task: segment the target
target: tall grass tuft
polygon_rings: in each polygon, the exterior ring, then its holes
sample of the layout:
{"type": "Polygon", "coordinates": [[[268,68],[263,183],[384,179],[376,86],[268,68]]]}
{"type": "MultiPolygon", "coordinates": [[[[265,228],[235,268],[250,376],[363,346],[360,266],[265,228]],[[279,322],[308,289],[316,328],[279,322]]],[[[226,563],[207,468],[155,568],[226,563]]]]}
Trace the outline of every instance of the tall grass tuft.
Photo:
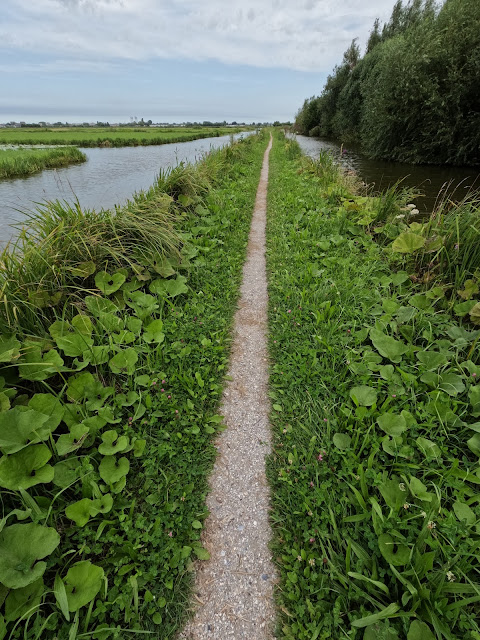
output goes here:
{"type": "Polygon", "coordinates": [[[57,149],[15,149],[0,150],[0,178],[6,178],[27,176],[49,168],[56,168],[86,161],[86,156],[78,149],[74,147],[65,147],[57,149]]]}
{"type": "Polygon", "coordinates": [[[88,272],[102,270],[113,271],[126,266],[135,267],[150,258],[177,253],[180,241],[173,227],[173,216],[169,210],[172,199],[159,192],[147,201],[136,201],[117,211],[105,210],[97,212],[81,208],[78,202],[72,205],[66,202],[55,201],[41,205],[28,215],[28,220],[15,243],[5,249],[0,257],[0,329],[11,330],[20,326],[26,330],[37,330],[44,319],[47,324],[52,316],[52,308],[63,302],[76,303],[93,285],[88,272]]]}

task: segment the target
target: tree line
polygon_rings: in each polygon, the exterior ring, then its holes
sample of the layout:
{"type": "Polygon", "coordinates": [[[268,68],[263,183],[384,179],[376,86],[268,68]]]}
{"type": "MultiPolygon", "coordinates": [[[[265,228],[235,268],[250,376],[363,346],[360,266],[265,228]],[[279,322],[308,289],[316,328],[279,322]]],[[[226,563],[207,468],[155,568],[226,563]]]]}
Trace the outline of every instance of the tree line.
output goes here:
{"type": "Polygon", "coordinates": [[[432,0],[411,0],[407,3],[397,0],[389,21],[381,26],[378,18],[372,27],[363,58],[356,38],[344,54],[342,61],[329,76],[321,94],[306,100],[296,115],[295,130],[306,135],[333,138],[345,143],[358,143],[368,156],[412,163],[480,165],[480,0],[446,0],[439,6],[432,0]]]}

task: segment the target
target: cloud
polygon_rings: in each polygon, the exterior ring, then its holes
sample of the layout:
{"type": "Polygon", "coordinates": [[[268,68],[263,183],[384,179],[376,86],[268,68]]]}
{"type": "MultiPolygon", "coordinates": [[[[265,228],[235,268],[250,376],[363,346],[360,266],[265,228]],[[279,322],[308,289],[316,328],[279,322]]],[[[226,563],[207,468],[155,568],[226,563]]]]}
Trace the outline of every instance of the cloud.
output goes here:
{"type": "Polygon", "coordinates": [[[367,4],[354,0],[259,0],[255,2],[242,0],[166,0],[34,0],[4,0],[6,11],[0,27],[0,48],[64,58],[101,61],[172,59],[203,61],[212,60],[224,63],[269,68],[284,68],[302,71],[329,72],[356,35],[364,42],[375,18],[387,19],[395,0],[370,0],[367,4]]]}

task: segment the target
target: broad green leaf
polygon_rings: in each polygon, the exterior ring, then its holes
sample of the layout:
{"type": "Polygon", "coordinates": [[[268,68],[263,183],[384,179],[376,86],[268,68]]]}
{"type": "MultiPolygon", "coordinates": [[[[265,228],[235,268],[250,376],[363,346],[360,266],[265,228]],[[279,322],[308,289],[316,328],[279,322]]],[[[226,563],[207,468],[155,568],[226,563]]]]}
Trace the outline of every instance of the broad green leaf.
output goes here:
{"type": "Polygon", "coordinates": [[[453,509],[457,518],[461,521],[465,521],[467,525],[474,525],[477,519],[476,515],[473,511],[468,505],[457,500],[453,505],[453,509]]]}
{"type": "Polygon", "coordinates": [[[401,436],[407,429],[407,426],[405,418],[402,414],[385,413],[378,417],[377,422],[380,427],[384,432],[393,437],[401,436]]]}
{"type": "Polygon", "coordinates": [[[158,305],[154,296],[138,291],[133,292],[126,292],[124,296],[126,304],[134,309],[138,317],[143,320],[154,313],[158,309],[158,305]]]}
{"type": "Polygon", "coordinates": [[[68,381],[67,396],[70,400],[80,402],[89,396],[89,388],[94,388],[96,381],[91,372],[84,372],[70,377],[68,381]]]}
{"type": "Polygon", "coordinates": [[[56,350],[53,349],[43,354],[39,347],[36,347],[27,349],[18,364],[20,377],[32,381],[41,381],[49,378],[63,370],[64,361],[56,350]]]}
{"type": "Polygon", "coordinates": [[[65,515],[71,520],[75,522],[77,526],[81,527],[85,526],[88,522],[90,518],[91,514],[92,500],[88,498],[84,498],[80,500],[68,505],[65,510],[65,515]]]}
{"type": "Polygon", "coordinates": [[[425,238],[417,234],[408,232],[404,232],[399,235],[394,241],[391,248],[394,252],[410,254],[421,248],[425,245],[425,238]]]}
{"type": "Polygon", "coordinates": [[[351,442],[351,436],[347,434],[341,433],[335,433],[333,437],[333,443],[336,448],[341,450],[345,450],[350,448],[351,442]]]}
{"type": "Polygon", "coordinates": [[[24,587],[39,579],[46,570],[46,562],[37,562],[52,553],[60,542],[60,535],[52,528],[30,523],[28,524],[14,524],[3,529],[0,533],[0,583],[9,588],[16,589],[24,587]]]}
{"type": "Polygon", "coordinates": [[[68,603],[68,608],[70,612],[75,612],[93,600],[100,590],[103,582],[104,572],[102,568],[93,564],[89,561],[80,561],[73,565],[67,573],[64,580],[68,603]]]}
{"type": "Polygon", "coordinates": [[[418,498],[419,500],[427,502],[431,502],[433,498],[433,494],[428,492],[426,486],[417,478],[413,476],[410,476],[409,486],[410,490],[414,497],[418,498]]]}
{"type": "Polygon", "coordinates": [[[390,479],[386,479],[378,488],[387,505],[394,511],[398,511],[406,501],[407,494],[406,491],[402,491],[400,487],[401,484],[398,477],[394,476],[390,479]]]}
{"type": "Polygon", "coordinates": [[[48,418],[40,427],[36,429],[36,432],[42,440],[46,440],[50,433],[54,432],[62,420],[65,412],[65,408],[60,400],[52,394],[46,393],[36,393],[30,400],[28,405],[30,409],[32,409],[48,417],[48,418]]]}
{"type": "Polygon", "coordinates": [[[104,271],[96,273],[95,279],[95,283],[98,289],[105,295],[109,296],[120,288],[124,283],[126,279],[125,275],[121,273],[116,273],[111,275],[104,271]]]}
{"type": "Polygon", "coordinates": [[[383,333],[382,331],[372,328],[370,331],[370,338],[374,346],[381,355],[395,363],[401,362],[401,356],[408,351],[408,346],[396,339],[383,333]]]}
{"type": "Polygon", "coordinates": [[[467,279],[464,284],[464,290],[458,290],[457,292],[460,297],[468,302],[475,294],[479,293],[479,287],[476,281],[471,279],[467,279]]]}
{"type": "Polygon", "coordinates": [[[441,451],[437,444],[430,440],[422,437],[418,437],[416,441],[417,445],[419,449],[423,454],[426,457],[427,461],[438,460],[441,456],[441,451]]]}
{"type": "Polygon", "coordinates": [[[188,293],[188,288],[185,283],[188,279],[184,276],[178,275],[176,279],[174,280],[171,279],[166,281],[165,286],[165,290],[169,295],[171,297],[175,297],[184,293],[188,293]]]}
{"type": "Polygon", "coordinates": [[[165,335],[163,332],[163,324],[162,320],[158,319],[150,323],[144,328],[144,332],[143,336],[144,340],[148,343],[156,342],[157,343],[161,343],[164,341],[165,335]]]}
{"type": "Polygon", "coordinates": [[[116,430],[107,430],[102,435],[102,443],[98,447],[98,451],[103,455],[113,455],[120,452],[124,451],[128,447],[129,443],[129,438],[123,435],[119,436],[116,430]]]}
{"type": "Polygon", "coordinates": [[[386,627],[386,623],[382,622],[378,622],[365,628],[365,632],[362,640],[400,640],[398,634],[393,627],[386,627]]]}
{"type": "Polygon", "coordinates": [[[114,313],[118,311],[118,307],[111,301],[105,298],[98,296],[87,296],[84,300],[88,310],[94,315],[98,317],[103,313],[114,313]]]}
{"type": "Polygon", "coordinates": [[[119,481],[128,474],[130,466],[129,460],[127,458],[123,457],[117,460],[114,456],[105,456],[102,460],[99,466],[99,473],[101,478],[108,484],[113,484],[119,481]]]}
{"type": "Polygon", "coordinates": [[[462,377],[453,373],[444,373],[438,374],[431,372],[426,372],[421,376],[420,380],[425,383],[434,388],[443,391],[451,396],[455,396],[465,390],[465,386],[462,377]]]}
{"type": "Polygon", "coordinates": [[[101,496],[101,498],[94,499],[90,508],[90,513],[93,517],[100,513],[104,514],[108,513],[111,509],[113,505],[113,498],[110,494],[106,494],[101,496]]]}
{"type": "Polygon", "coordinates": [[[391,617],[400,610],[400,605],[393,603],[384,609],[374,614],[356,620],[352,622],[352,626],[358,628],[362,628],[367,627],[381,620],[391,617]]]}
{"type": "Polygon", "coordinates": [[[84,361],[93,365],[98,365],[106,363],[109,360],[110,348],[108,345],[104,345],[100,346],[91,346],[82,353],[84,361]]]}
{"type": "Polygon", "coordinates": [[[95,263],[92,261],[84,261],[86,262],[81,262],[72,267],[67,267],[67,270],[75,276],[84,278],[84,279],[95,273],[96,267],[95,263]]]}
{"type": "Polygon", "coordinates": [[[462,317],[468,315],[475,306],[477,302],[476,300],[469,300],[465,302],[459,303],[454,305],[454,311],[457,316],[462,317]]]}
{"type": "Polygon", "coordinates": [[[81,447],[89,433],[89,427],[83,424],[78,424],[70,427],[70,433],[60,435],[55,444],[58,456],[64,456],[72,452],[81,447]]]}
{"type": "Polygon", "coordinates": [[[163,258],[158,261],[154,261],[152,264],[153,269],[160,275],[164,278],[167,278],[175,274],[175,270],[170,262],[167,258],[163,258]]]}
{"type": "Polygon", "coordinates": [[[391,276],[391,280],[393,285],[398,286],[404,283],[409,280],[409,278],[408,274],[404,271],[399,271],[391,276]]]}
{"type": "Polygon", "coordinates": [[[78,459],[71,459],[59,462],[54,467],[54,474],[53,483],[60,488],[65,488],[73,483],[77,480],[78,476],[77,470],[82,465],[78,459]]]}
{"type": "Polygon", "coordinates": [[[121,373],[131,375],[135,372],[135,366],[138,360],[138,355],[135,349],[130,347],[116,354],[109,362],[109,366],[113,373],[121,373]]]}
{"type": "Polygon", "coordinates": [[[477,303],[470,311],[470,319],[474,324],[479,325],[480,323],[480,303],[477,303]]]}
{"type": "Polygon", "coordinates": [[[204,548],[200,546],[193,546],[193,551],[199,560],[203,560],[205,561],[210,559],[210,553],[204,548]]]}
{"type": "Polygon", "coordinates": [[[480,433],[475,433],[474,436],[467,441],[467,445],[472,452],[477,456],[480,458],[480,433]]]}
{"type": "Polygon", "coordinates": [[[5,620],[12,621],[19,619],[25,614],[33,611],[41,601],[44,591],[44,585],[43,578],[42,577],[22,588],[10,590],[5,602],[5,620]]]}
{"type": "Polygon", "coordinates": [[[142,439],[137,439],[133,444],[133,449],[134,457],[140,457],[143,455],[146,445],[146,440],[142,439]]]}
{"type": "Polygon", "coordinates": [[[424,294],[414,294],[409,300],[409,304],[416,308],[416,309],[425,311],[433,308],[432,303],[428,297],[424,294]]]}
{"type": "Polygon", "coordinates": [[[113,313],[99,313],[97,326],[99,325],[108,332],[119,331],[124,328],[124,319],[118,316],[113,313]]]}
{"type": "Polygon", "coordinates": [[[437,369],[448,362],[447,356],[443,353],[438,352],[434,351],[419,351],[416,355],[418,360],[429,370],[433,370],[437,369]]]}
{"type": "Polygon", "coordinates": [[[11,362],[19,358],[20,352],[21,343],[16,339],[15,335],[8,334],[0,335],[0,362],[2,363],[11,362]]]}
{"type": "Polygon", "coordinates": [[[0,450],[6,454],[12,454],[28,446],[28,444],[40,442],[43,438],[45,434],[41,433],[43,425],[49,420],[49,416],[29,408],[21,406],[17,406],[10,410],[0,413],[0,450]]]}
{"type": "Polygon", "coordinates": [[[52,453],[46,445],[40,444],[29,446],[10,455],[3,456],[0,460],[0,486],[15,491],[22,489],[27,489],[35,485],[48,483],[52,481],[54,476],[54,468],[46,462],[50,460],[52,453]]]}
{"type": "Polygon", "coordinates": [[[436,640],[436,637],[427,624],[421,621],[417,620],[413,620],[410,625],[409,632],[408,630],[407,640],[436,640]]]}
{"type": "Polygon", "coordinates": [[[378,539],[379,549],[382,555],[388,563],[396,567],[406,565],[410,560],[410,555],[411,555],[409,547],[394,540],[390,534],[382,534],[378,539]]]}
{"type": "Polygon", "coordinates": [[[350,396],[354,402],[358,406],[371,406],[376,404],[377,398],[377,394],[376,390],[370,387],[365,385],[361,385],[353,388],[350,391],[350,396]]]}

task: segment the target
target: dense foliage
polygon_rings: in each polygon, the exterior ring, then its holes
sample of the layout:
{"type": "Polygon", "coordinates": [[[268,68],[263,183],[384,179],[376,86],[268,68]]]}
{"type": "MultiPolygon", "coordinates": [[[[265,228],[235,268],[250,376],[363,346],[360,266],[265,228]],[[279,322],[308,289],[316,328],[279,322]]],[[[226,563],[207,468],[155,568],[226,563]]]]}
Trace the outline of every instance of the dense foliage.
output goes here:
{"type": "Polygon", "coordinates": [[[2,254],[0,362],[0,639],[71,640],[78,638],[172,637],[185,615],[193,559],[209,558],[199,539],[205,516],[206,477],[216,453],[210,440],[222,426],[216,411],[228,355],[230,325],[238,290],[265,141],[255,136],[210,155],[196,167],[182,165],[161,175],[156,186],[123,209],[96,214],[55,202],[33,217],[17,248],[2,254]]]}
{"type": "Polygon", "coordinates": [[[56,168],[86,161],[86,156],[76,148],[64,148],[58,149],[14,149],[0,150],[0,178],[7,178],[31,175],[45,169],[56,168]]]}
{"type": "Polygon", "coordinates": [[[439,9],[432,0],[411,0],[407,5],[398,0],[389,21],[381,30],[377,20],[371,33],[364,58],[354,41],[328,79],[321,95],[305,101],[296,118],[296,127],[300,133],[336,138],[345,143],[358,142],[369,156],[415,163],[480,165],[480,3],[476,0],[446,0],[439,9]]]}
{"type": "Polygon", "coordinates": [[[389,193],[374,198],[356,194],[354,179],[343,176],[327,153],[318,160],[295,161],[295,142],[275,143],[271,158],[268,247],[272,417],[275,448],[268,464],[273,492],[274,548],[281,578],[278,598],[283,617],[280,637],[290,640],[334,639],[367,640],[479,640],[478,604],[480,600],[480,465],[480,379],[479,201],[436,213],[429,222],[415,222],[418,211],[408,204],[408,194],[389,193]]]}

